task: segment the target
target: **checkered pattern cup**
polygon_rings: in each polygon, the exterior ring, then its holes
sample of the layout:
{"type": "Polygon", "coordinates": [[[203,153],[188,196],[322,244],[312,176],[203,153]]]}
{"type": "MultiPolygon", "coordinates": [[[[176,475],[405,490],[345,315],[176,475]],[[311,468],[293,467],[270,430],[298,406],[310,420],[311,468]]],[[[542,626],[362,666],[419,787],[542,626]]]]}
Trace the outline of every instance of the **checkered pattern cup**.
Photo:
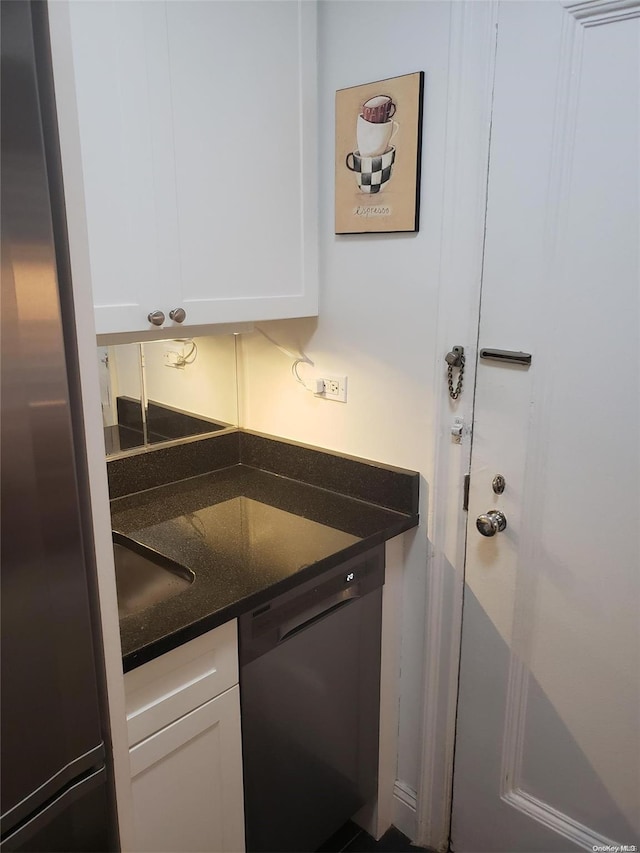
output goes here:
{"type": "Polygon", "coordinates": [[[390,179],[395,156],[395,147],[391,146],[383,155],[372,157],[363,157],[357,150],[348,154],[345,161],[348,169],[354,172],[359,189],[364,193],[373,194],[379,192],[390,179]]]}

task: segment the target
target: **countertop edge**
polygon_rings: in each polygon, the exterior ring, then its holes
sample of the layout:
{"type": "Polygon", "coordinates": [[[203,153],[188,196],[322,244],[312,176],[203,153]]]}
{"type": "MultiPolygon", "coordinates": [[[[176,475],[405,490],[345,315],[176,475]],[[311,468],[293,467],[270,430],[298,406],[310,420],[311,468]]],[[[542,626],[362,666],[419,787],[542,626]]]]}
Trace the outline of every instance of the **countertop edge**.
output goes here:
{"type": "Polygon", "coordinates": [[[418,526],[419,522],[419,514],[402,516],[393,524],[355,543],[303,568],[278,582],[217,610],[163,637],[157,639],[131,652],[122,655],[123,672],[128,672],[172,650],[233,619],[241,616],[279,594],[286,592],[351,558],[356,557],[394,537],[418,526]]]}

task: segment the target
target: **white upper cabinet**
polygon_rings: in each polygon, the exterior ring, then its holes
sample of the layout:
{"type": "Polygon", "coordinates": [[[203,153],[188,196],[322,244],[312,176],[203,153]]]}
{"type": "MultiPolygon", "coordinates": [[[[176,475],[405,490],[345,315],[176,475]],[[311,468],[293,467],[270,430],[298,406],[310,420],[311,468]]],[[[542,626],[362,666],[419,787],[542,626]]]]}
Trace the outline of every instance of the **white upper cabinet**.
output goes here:
{"type": "Polygon", "coordinates": [[[152,310],[165,314],[164,328],[253,321],[317,314],[317,226],[316,7],[307,0],[260,0],[256,2],[180,0],[79,1],[49,4],[52,48],[73,270],[93,288],[97,334],[130,333],[156,329],[147,319],[152,310]],[[187,313],[181,326],[168,316],[178,308],[187,313]]]}

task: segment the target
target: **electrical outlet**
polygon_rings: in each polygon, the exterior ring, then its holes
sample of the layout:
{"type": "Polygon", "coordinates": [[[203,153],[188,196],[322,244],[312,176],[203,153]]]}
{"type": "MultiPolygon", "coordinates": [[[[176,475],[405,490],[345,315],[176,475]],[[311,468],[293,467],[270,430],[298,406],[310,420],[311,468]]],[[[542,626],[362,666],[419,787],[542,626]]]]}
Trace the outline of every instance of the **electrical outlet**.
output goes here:
{"type": "Polygon", "coordinates": [[[318,390],[315,394],[315,396],[336,401],[347,402],[347,376],[325,375],[318,378],[317,383],[318,390]]]}

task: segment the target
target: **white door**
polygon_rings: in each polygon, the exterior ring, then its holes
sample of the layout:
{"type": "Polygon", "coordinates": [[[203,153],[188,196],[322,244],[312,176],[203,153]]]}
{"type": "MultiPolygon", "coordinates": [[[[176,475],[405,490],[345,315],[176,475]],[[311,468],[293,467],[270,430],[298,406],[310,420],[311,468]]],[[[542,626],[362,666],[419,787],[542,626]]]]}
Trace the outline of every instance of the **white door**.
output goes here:
{"type": "Polygon", "coordinates": [[[531,367],[480,359],[477,371],[451,848],[456,851],[558,851],[640,844],[639,537],[640,516],[639,319],[639,120],[640,2],[549,2],[501,3],[499,14],[479,347],[531,352],[531,367]],[[495,508],[506,515],[507,529],[488,538],[479,534],[475,519],[495,508]],[[494,495],[491,481],[499,473],[507,480],[504,494],[494,495]]]}

